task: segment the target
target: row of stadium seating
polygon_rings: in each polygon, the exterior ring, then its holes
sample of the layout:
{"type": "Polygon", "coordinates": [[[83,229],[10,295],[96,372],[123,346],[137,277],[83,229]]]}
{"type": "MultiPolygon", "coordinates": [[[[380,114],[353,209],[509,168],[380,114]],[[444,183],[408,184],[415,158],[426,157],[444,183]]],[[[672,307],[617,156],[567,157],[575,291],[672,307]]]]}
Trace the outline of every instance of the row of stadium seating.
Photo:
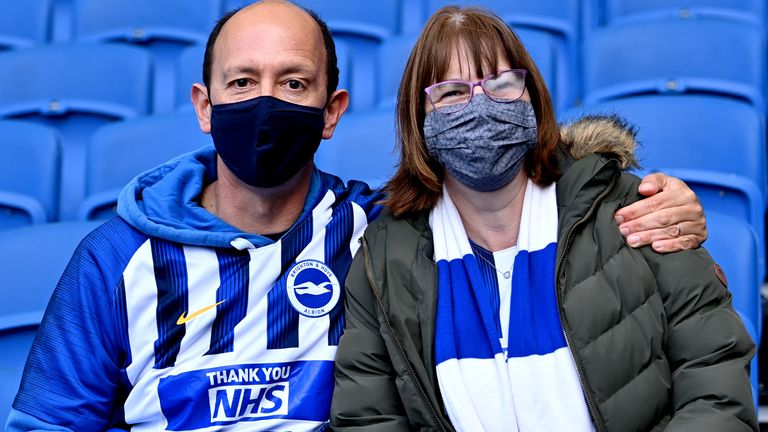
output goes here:
{"type": "MultiPolygon", "coordinates": [[[[388,65],[400,66],[403,57],[386,57],[377,63],[376,49],[390,39],[405,38],[393,44],[408,47],[431,12],[447,4],[478,4],[491,8],[519,31],[539,62],[545,68],[559,108],[570,106],[583,95],[602,97],[618,91],[642,91],[642,88],[601,88],[608,82],[600,74],[584,77],[582,90],[580,50],[597,53],[584,61],[587,74],[614,56],[604,54],[625,50],[615,42],[634,41],[641,50],[631,63],[644,67],[656,49],[686,54],[670,64],[670,71],[658,71],[665,80],[642,83],[676,91],[687,86],[698,86],[697,82],[687,82],[678,65],[694,58],[705,46],[717,50],[721,44],[737,52],[717,64],[695,64],[713,69],[714,79],[726,78],[731,90],[740,85],[763,88],[758,59],[765,58],[765,48],[759,46],[761,56],[742,56],[740,50],[748,51],[761,44],[766,12],[764,2],[757,0],[694,0],[689,1],[593,0],[543,0],[539,1],[501,0],[391,0],[368,3],[351,0],[304,0],[299,3],[316,10],[326,19],[336,38],[350,55],[343,59],[342,70],[349,76],[346,84],[354,90],[353,108],[368,108],[393,95],[392,88],[376,86],[379,81],[388,81],[389,69],[396,75],[401,68],[388,65]],[[669,24],[682,20],[694,23],[714,21],[727,24],[669,24]],[[733,77],[732,70],[743,71],[741,76],[733,77]]],[[[249,3],[243,0],[203,0],[192,3],[182,0],[151,1],[99,0],[0,0],[4,13],[0,18],[0,50],[25,48],[48,43],[123,43],[140,47],[152,54],[154,70],[154,98],[150,106],[157,112],[171,111],[178,101],[173,91],[177,58],[185,47],[204,43],[213,24],[222,11],[249,3]],[[62,23],[68,23],[67,37],[50,36],[62,23]]],[[[740,95],[762,104],[762,93],[742,88],[740,95]]],[[[638,78],[649,79],[641,69],[638,78]]]]}
{"type": "MultiPolygon", "coordinates": [[[[517,0],[381,0],[374,2],[362,2],[355,0],[296,0],[302,5],[318,12],[336,27],[343,27],[345,33],[362,34],[381,39],[394,34],[417,33],[432,11],[447,5],[479,5],[494,10],[501,16],[517,24],[547,29],[568,38],[573,38],[592,29],[635,21],[680,16],[690,17],[705,16],[763,24],[768,12],[765,2],[758,0],[539,0],[534,2],[517,0]]],[[[253,0],[198,0],[193,3],[182,0],[165,0],[161,2],[150,0],[26,0],[22,2],[11,0],[0,0],[4,13],[0,18],[0,46],[18,47],[51,42],[68,42],[72,40],[96,40],[115,39],[141,41],[160,39],[184,41],[204,40],[214,21],[224,12],[248,4],[253,0]]]]}

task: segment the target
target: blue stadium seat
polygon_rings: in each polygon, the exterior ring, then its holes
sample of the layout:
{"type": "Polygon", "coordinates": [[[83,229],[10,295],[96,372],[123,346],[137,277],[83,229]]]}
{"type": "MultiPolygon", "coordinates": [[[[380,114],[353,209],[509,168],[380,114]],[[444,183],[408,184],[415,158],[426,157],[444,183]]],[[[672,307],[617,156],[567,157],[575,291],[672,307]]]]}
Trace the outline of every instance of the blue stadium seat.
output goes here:
{"type": "Polygon", "coordinates": [[[556,97],[553,102],[556,107],[563,108],[571,106],[576,100],[579,94],[579,66],[578,49],[581,13],[578,0],[425,0],[427,4],[426,11],[429,16],[439,8],[450,5],[469,6],[480,6],[492,10],[519,33],[524,29],[548,33],[555,50],[555,87],[550,88],[556,97]]]}
{"type": "Polygon", "coordinates": [[[121,189],[134,177],[144,171],[161,164],[179,155],[212,143],[210,136],[201,132],[194,112],[181,112],[176,114],[157,115],[133,119],[102,127],[94,135],[87,149],[86,184],[86,198],[80,208],[78,218],[82,220],[104,220],[114,216],[117,198],[121,189]]]}
{"type": "Polygon", "coordinates": [[[193,2],[185,0],[130,0],[75,0],[73,7],[73,30],[75,40],[90,42],[121,42],[143,47],[152,53],[155,65],[154,86],[154,112],[172,111],[175,87],[174,83],[176,62],[180,51],[191,44],[204,43],[220,14],[222,6],[221,0],[197,0],[193,2]]]}
{"type": "MultiPolygon", "coordinates": [[[[752,182],[748,179],[740,175],[715,172],[709,170],[685,169],[658,167],[656,170],[681,179],[695,192],[705,210],[708,225],[709,223],[709,212],[715,212],[732,217],[748,223],[759,239],[765,239],[765,228],[764,217],[765,202],[752,182]]],[[[759,280],[764,280],[766,272],[766,255],[765,240],[758,242],[757,251],[758,268],[757,272],[759,280]]]]}
{"type": "Polygon", "coordinates": [[[315,162],[319,169],[336,175],[346,181],[351,180],[357,180],[364,181],[372,187],[378,187],[388,180],[394,172],[399,156],[396,152],[396,146],[394,119],[394,112],[392,108],[352,112],[345,115],[340,122],[332,138],[328,141],[323,141],[315,157],[315,162]]]}
{"type": "Polygon", "coordinates": [[[55,220],[58,203],[58,189],[60,177],[60,164],[61,150],[55,131],[45,126],[19,121],[7,121],[0,121],[0,134],[3,138],[0,144],[0,230],[55,220]]]}
{"type": "Polygon", "coordinates": [[[53,0],[52,38],[55,43],[69,43],[72,39],[72,3],[77,0],[53,0]]]}
{"type": "Polygon", "coordinates": [[[194,83],[203,83],[202,72],[205,48],[205,44],[197,44],[184,49],[180,54],[177,60],[176,69],[174,107],[176,111],[195,111],[191,100],[191,88],[194,83]]]}
{"type": "Polygon", "coordinates": [[[637,151],[641,165],[647,169],[662,167],[706,170],[743,176],[753,182],[762,197],[766,197],[766,188],[768,181],[766,176],[765,133],[762,113],[750,105],[738,100],[707,95],[648,95],[609,101],[601,104],[586,104],[574,112],[589,113],[616,113],[638,128],[637,138],[641,146],[637,151]]]}
{"type": "MultiPolygon", "coordinates": [[[[377,63],[378,61],[377,74],[378,72],[377,85],[377,106],[384,108],[388,107],[392,108],[395,104],[399,87],[405,67],[418,35],[412,34],[402,35],[394,36],[385,40],[379,49],[377,63]]],[[[346,115],[342,121],[346,122],[346,115]]]]}
{"type": "Polygon", "coordinates": [[[29,47],[34,45],[47,43],[50,39],[51,34],[52,0],[0,0],[0,38],[0,50],[29,47]]]}
{"type": "Polygon", "coordinates": [[[65,267],[77,245],[84,236],[99,224],[92,222],[70,222],[37,225],[0,232],[0,307],[0,398],[0,424],[4,424],[19,384],[28,352],[49,299],[65,267]]]}
{"type": "Polygon", "coordinates": [[[647,93],[671,93],[694,92],[712,93],[744,99],[761,109],[764,105],[765,77],[766,73],[764,39],[761,27],[742,22],[692,19],[667,19],[662,20],[628,23],[621,26],[604,28],[594,31],[586,38],[583,51],[585,103],[647,93]]]}
{"type": "Polygon", "coordinates": [[[106,123],[145,114],[149,111],[151,63],[149,55],[143,50],[127,46],[100,44],[83,44],[79,45],[52,45],[0,53],[0,118],[24,119],[48,125],[57,129],[61,138],[63,152],[59,218],[74,219],[84,191],[84,153],[86,142],[96,128],[106,123]]]}
{"type": "MultiPolygon", "coordinates": [[[[729,289],[733,296],[733,305],[755,342],[759,343],[761,338],[762,314],[762,306],[760,290],[760,280],[758,276],[759,265],[757,259],[758,240],[753,230],[740,219],[714,212],[707,212],[708,238],[704,245],[718,264],[722,267],[727,278],[729,289]]],[[[756,400],[757,398],[758,360],[756,355],[751,364],[751,379],[756,400]]]]}
{"type": "Polygon", "coordinates": [[[553,36],[549,33],[538,30],[525,28],[520,28],[515,31],[524,44],[529,54],[535,63],[546,83],[551,95],[553,104],[557,110],[566,108],[564,99],[559,96],[561,94],[575,94],[578,86],[572,77],[566,80],[560,75],[560,71],[564,66],[559,63],[561,60],[557,52],[557,42],[553,36]]]}
{"type": "MultiPolygon", "coordinates": [[[[765,133],[762,113],[749,104],[733,99],[702,95],[649,95],[610,101],[605,103],[588,105],[568,113],[565,117],[575,118],[584,113],[618,114],[637,127],[639,147],[636,152],[644,171],[659,170],[685,180],[697,194],[706,212],[715,211],[736,217],[750,224],[762,240],[766,234],[764,218],[766,191],[765,133]]],[[[765,247],[761,241],[759,247],[761,264],[765,258],[765,247]]],[[[766,272],[761,265],[760,276],[766,272]]]]}
{"type": "Polygon", "coordinates": [[[590,7],[599,12],[594,24],[600,26],[616,26],[635,21],[664,19],[677,16],[684,18],[695,17],[723,19],[750,22],[754,24],[763,25],[766,15],[766,2],[762,0],[586,0],[586,3],[591,3],[590,7]]]}
{"type": "MultiPolygon", "coordinates": [[[[194,111],[190,94],[193,83],[203,83],[202,70],[205,49],[205,45],[200,44],[188,47],[181,52],[177,61],[176,68],[174,107],[175,111],[194,111]]],[[[339,79],[338,88],[349,89],[349,77],[351,74],[351,64],[349,47],[342,41],[336,41],[337,64],[339,69],[339,79]]]]}

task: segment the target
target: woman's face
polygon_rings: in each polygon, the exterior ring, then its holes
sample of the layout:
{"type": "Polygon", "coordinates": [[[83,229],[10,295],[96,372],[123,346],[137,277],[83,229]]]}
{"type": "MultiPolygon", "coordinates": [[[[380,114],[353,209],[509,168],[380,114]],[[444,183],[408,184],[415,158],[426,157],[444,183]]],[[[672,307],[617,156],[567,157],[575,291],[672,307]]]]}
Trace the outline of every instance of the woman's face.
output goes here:
{"type": "MultiPolygon", "coordinates": [[[[439,82],[454,80],[467,81],[473,83],[489,77],[483,77],[477,76],[474,65],[472,65],[467,54],[467,50],[465,45],[461,44],[457,50],[453,50],[448,68],[445,74],[439,82]]],[[[503,53],[500,51],[498,55],[499,63],[496,68],[495,73],[497,73],[511,69],[511,66],[503,53]]],[[[425,98],[425,113],[430,113],[434,108],[429,98],[425,98]]],[[[526,87],[519,99],[530,102],[530,96],[526,87]]],[[[473,95],[483,92],[483,88],[479,85],[473,87],[472,94],[473,95]]]]}

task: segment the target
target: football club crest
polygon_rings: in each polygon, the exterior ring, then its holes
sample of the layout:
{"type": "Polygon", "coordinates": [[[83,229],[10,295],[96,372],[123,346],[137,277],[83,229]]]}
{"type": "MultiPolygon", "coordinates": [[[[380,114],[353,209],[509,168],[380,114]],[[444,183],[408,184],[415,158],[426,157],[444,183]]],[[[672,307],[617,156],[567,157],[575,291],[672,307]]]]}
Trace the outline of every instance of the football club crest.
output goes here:
{"type": "Polygon", "coordinates": [[[292,307],[301,314],[308,317],[320,317],[329,313],[336,305],[340,299],[341,289],[338,279],[328,266],[317,260],[304,260],[296,263],[288,272],[286,283],[287,294],[292,307]]]}

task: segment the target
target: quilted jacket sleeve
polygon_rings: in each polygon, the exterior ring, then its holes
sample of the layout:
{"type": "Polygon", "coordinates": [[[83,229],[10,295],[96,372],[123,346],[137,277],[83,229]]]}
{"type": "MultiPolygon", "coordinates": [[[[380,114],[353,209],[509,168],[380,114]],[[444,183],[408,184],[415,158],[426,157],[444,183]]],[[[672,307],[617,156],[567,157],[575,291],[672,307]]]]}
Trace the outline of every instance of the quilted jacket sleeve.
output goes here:
{"type": "Polygon", "coordinates": [[[335,366],[335,386],[331,410],[331,429],[337,431],[395,432],[411,430],[395,383],[396,375],[383,338],[377,316],[376,300],[366,274],[364,260],[364,248],[361,247],[352,264],[346,279],[346,323],[345,332],[340,341],[335,366]]]}
{"type": "Polygon", "coordinates": [[[656,276],[667,316],[669,331],[665,349],[672,372],[672,418],[665,431],[757,431],[757,421],[749,378],[749,364],[756,351],[755,345],[731,304],[731,294],[718,276],[715,264],[704,248],[659,256],[648,247],[642,250],[656,276]]]}

